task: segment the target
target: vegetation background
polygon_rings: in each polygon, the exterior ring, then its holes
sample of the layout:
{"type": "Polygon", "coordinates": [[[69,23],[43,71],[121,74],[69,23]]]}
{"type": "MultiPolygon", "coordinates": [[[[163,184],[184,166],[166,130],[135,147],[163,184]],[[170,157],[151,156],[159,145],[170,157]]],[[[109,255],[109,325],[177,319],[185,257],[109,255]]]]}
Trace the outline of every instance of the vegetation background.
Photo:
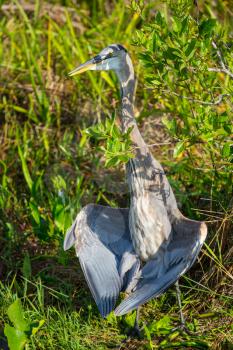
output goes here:
{"type": "Polygon", "coordinates": [[[96,349],[233,349],[232,236],[232,184],[233,40],[232,2],[223,0],[192,1],[188,0],[146,1],[71,1],[15,1],[0,1],[0,257],[0,349],[7,349],[7,335],[11,349],[96,349]],[[170,332],[178,320],[178,311],[173,288],[159,298],[148,303],[142,308],[142,324],[144,328],[142,339],[129,339],[123,342],[134,321],[135,313],[116,319],[112,314],[105,320],[101,319],[89,291],[73,251],[63,253],[62,244],[64,233],[81,207],[90,202],[126,207],[130,200],[124,182],[124,163],[134,154],[128,135],[121,135],[116,126],[119,92],[114,74],[92,72],[72,80],[66,77],[69,71],[111,43],[121,43],[128,49],[133,60],[138,81],[135,104],[136,117],[142,134],[155,156],[164,165],[182,211],[189,217],[207,221],[209,231],[207,241],[197,262],[188,274],[181,279],[183,308],[190,330],[197,332],[191,336],[179,332],[170,332]]]}

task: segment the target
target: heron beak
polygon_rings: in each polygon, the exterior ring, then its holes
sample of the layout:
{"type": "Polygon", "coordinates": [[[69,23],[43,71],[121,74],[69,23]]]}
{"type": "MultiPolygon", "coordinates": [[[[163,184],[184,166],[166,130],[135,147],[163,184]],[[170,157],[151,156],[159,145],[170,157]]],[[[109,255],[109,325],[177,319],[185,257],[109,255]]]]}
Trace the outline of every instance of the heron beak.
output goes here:
{"type": "Polygon", "coordinates": [[[95,64],[93,60],[90,60],[85,63],[79,66],[67,74],[70,76],[73,76],[79,74],[80,74],[86,71],[91,70],[96,67],[96,62],[95,64]]]}

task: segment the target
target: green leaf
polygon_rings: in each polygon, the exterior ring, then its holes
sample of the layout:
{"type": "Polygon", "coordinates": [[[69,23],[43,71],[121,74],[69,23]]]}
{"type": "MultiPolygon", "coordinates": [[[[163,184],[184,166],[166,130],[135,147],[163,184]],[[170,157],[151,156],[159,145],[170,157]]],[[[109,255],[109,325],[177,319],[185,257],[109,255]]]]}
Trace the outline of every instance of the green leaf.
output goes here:
{"type": "Polygon", "coordinates": [[[8,343],[10,350],[23,350],[28,339],[26,335],[22,330],[16,329],[7,324],[6,323],[4,330],[4,334],[6,335],[8,343]]]}
{"type": "Polygon", "coordinates": [[[79,143],[79,147],[82,148],[86,145],[87,139],[87,135],[84,130],[83,132],[82,130],[82,135],[79,143]]]}
{"type": "Polygon", "coordinates": [[[119,160],[124,163],[128,162],[129,159],[128,154],[126,155],[119,155],[119,160]]]}
{"type": "Polygon", "coordinates": [[[188,21],[189,17],[187,15],[187,18],[186,16],[182,22],[180,33],[181,36],[185,31],[186,33],[186,31],[188,27],[188,21]]]}
{"type": "Polygon", "coordinates": [[[154,346],[151,338],[151,334],[149,328],[146,326],[144,326],[144,331],[147,339],[149,343],[148,346],[149,349],[152,350],[154,349],[154,346]]]}
{"type": "Polygon", "coordinates": [[[23,275],[25,278],[30,279],[31,275],[31,264],[30,257],[28,253],[26,253],[26,256],[25,254],[23,264],[22,271],[23,275]]]}
{"type": "Polygon", "coordinates": [[[187,48],[185,51],[185,55],[189,60],[195,52],[195,51],[196,39],[192,39],[187,48]]]}
{"type": "Polygon", "coordinates": [[[156,330],[165,329],[170,329],[171,325],[170,327],[170,321],[171,323],[170,317],[167,315],[166,315],[156,322],[156,330]]]}
{"type": "Polygon", "coordinates": [[[155,18],[155,23],[160,24],[158,25],[162,25],[164,22],[164,18],[163,18],[161,13],[158,11],[155,18]]]}
{"type": "Polygon", "coordinates": [[[10,320],[14,325],[17,329],[24,332],[29,330],[29,324],[25,321],[24,317],[24,313],[20,299],[18,299],[10,305],[7,311],[8,316],[10,320]]]}
{"type": "Polygon", "coordinates": [[[42,171],[40,175],[35,178],[35,181],[33,181],[31,192],[32,197],[36,198],[38,195],[39,189],[42,183],[42,177],[44,173],[44,171],[42,171]]]}
{"type": "Polygon", "coordinates": [[[200,340],[195,341],[189,340],[191,341],[186,340],[188,341],[183,341],[168,343],[165,345],[162,344],[162,349],[167,349],[169,350],[173,348],[176,349],[182,349],[186,348],[194,350],[195,349],[200,349],[205,350],[209,349],[209,347],[208,343],[205,342],[200,340]]]}
{"type": "Polygon", "coordinates": [[[109,74],[105,71],[101,71],[101,77],[108,83],[111,88],[114,88],[115,87],[114,83],[109,74]]]}
{"type": "Polygon", "coordinates": [[[64,227],[66,220],[66,214],[64,205],[57,203],[55,206],[53,211],[54,221],[59,230],[64,231],[64,227]]]}
{"type": "Polygon", "coordinates": [[[223,157],[227,157],[226,158],[230,156],[231,152],[231,144],[229,143],[225,143],[222,149],[222,153],[223,157]]]}
{"type": "Polygon", "coordinates": [[[31,213],[37,225],[41,224],[40,223],[40,215],[37,205],[32,201],[30,201],[29,206],[31,210],[31,213]]]}
{"type": "Polygon", "coordinates": [[[125,134],[128,138],[130,134],[134,128],[134,126],[130,126],[132,127],[129,127],[125,134]]]}
{"type": "Polygon", "coordinates": [[[118,165],[119,163],[119,159],[117,156],[110,159],[107,159],[105,163],[105,165],[107,168],[118,165]]]}
{"type": "Polygon", "coordinates": [[[28,113],[28,110],[25,109],[20,106],[12,105],[12,107],[15,111],[26,114],[28,113]]]}
{"type": "Polygon", "coordinates": [[[168,47],[168,48],[163,54],[164,58],[168,59],[175,60],[175,59],[180,60],[181,57],[179,51],[176,49],[172,47],[168,47]]]}
{"type": "Polygon", "coordinates": [[[199,33],[202,35],[207,36],[211,34],[213,30],[216,25],[216,19],[211,18],[211,19],[204,20],[200,25],[199,28],[199,33]]]}
{"type": "Polygon", "coordinates": [[[113,313],[115,312],[111,312],[107,315],[106,319],[108,323],[113,325],[117,325],[117,316],[113,313]]]}
{"type": "Polygon", "coordinates": [[[41,321],[37,321],[30,324],[31,332],[29,332],[33,335],[35,335],[38,331],[43,325],[45,322],[45,320],[39,320],[41,321]]]}
{"type": "Polygon", "coordinates": [[[173,156],[174,158],[178,157],[178,155],[182,153],[184,151],[185,147],[185,145],[184,140],[180,141],[176,144],[176,145],[173,152],[173,156]]]}
{"type": "Polygon", "coordinates": [[[62,190],[66,190],[67,187],[65,179],[60,175],[57,175],[53,177],[52,180],[54,187],[57,191],[62,190]]]}
{"type": "Polygon", "coordinates": [[[175,135],[177,126],[176,124],[176,120],[174,118],[170,119],[166,118],[164,118],[163,117],[162,122],[173,135],[174,133],[175,135]]]}
{"type": "Polygon", "coordinates": [[[125,321],[127,325],[131,328],[134,326],[136,317],[136,312],[131,312],[133,313],[128,313],[125,317],[125,321]]]}
{"type": "Polygon", "coordinates": [[[153,80],[149,83],[156,85],[160,85],[163,83],[161,81],[157,80],[153,79],[155,80],[153,80]]]}
{"type": "Polygon", "coordinates": [[[144,63],[145,63],[149,64],[149,66],[151,65],[152,68],[153,64],[153,60],[150,54],[151,53],[145,52],[143,53],[139,53],[138,56],[140,60],[144,63]]]}
{"type": "Polygon", "coordinates": [[[22,150],[19,144],[18,145],[18,152],[21,162],[23,172],[24,176],[25,179],[30,190],[31,191],[33,184],[33,182],[28,168],[27,163],[22,150]]]}

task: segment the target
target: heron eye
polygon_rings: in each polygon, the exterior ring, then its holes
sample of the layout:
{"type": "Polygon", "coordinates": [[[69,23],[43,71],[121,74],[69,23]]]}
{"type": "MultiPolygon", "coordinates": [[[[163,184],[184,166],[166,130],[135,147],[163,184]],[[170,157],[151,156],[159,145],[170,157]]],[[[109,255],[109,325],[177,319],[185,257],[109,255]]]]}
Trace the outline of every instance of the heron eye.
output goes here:
{"type": "Polygon", "coordinates": [[[94,57],[94,62],[97,63],[101,62],[102,60],[101,56],[99,55],[98,55],[94,57]]]}

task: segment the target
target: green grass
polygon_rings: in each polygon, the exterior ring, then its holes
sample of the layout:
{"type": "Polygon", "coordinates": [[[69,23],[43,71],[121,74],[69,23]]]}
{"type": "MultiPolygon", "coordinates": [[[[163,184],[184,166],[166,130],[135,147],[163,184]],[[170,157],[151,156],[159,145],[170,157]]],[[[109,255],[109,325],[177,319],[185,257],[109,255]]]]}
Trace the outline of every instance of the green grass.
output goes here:
{"type": "MultiPolygon", "coordinates": [[[[80,270],[72,259],[67,266],[62,265],[51,259],[40,257],[43,264],[43,269],[39,268],[39,272],[28,280],[24,278],[18,279],[14,276],[11,280],[11,284],[5,283],[0,283],[0,326],[9,321],[5,311],[17,296],[21,298],[24,307],[26,320],[32,322],[44,320],[44,324],[37,334],[31,338],[30,349],[46,349],[50,347],[54,349],[93,349],[124,348],[123,340],[133,323],[134,314],[124,317],[117,318],[111,315],[105,320],[101,319],[91,297],[80,270]]],[[[137,344],[138,348],[142,349],[151,342],[155,346],[160,344],[160,348],[170,348],[171,344],[177,344],[175,348],[182,348],[183,344],[192,342],[192,349],[206,349],[217,344],[216,349],[223,349],[223,342],[231,341],[232,324],[231,322],[233,314],[232,303],[232,297],[223,294],[219,295],[212,289],[196,285],[189,280],[186,285],[182,287],[184,310],[188,327],[197,334],[190,336],[177,332],[170,333],[172,329],[178,321],[178,312],[175,297],[175,291],[171,290],[157,300],[152,300],[142,310],[141,323],[144,327],[143,339],[128,341],[125,348],[129,349],[137,344]]],[[[37,268],[36,263],[32,263],[32,272],[37,268]]]]}
{"type": "MultiPolygon", "coordinates": [[[[191,107],[175,98],[171,101],[157,92],[147,89],[150,67],[142,66],[137,57],[145,48],[135,41],[135,32],[143,27],[146,34],[145,24],[153,22],[155,8],[167,8],[153,1],[146,5],[142,13],[138,2],[132,2],[132,8],[123,1],[105,2],[96,0],[91,3],[83,1],[76,5],[68,1],[55,1],[53,5],[36,1],[34,5],[23,5],[16,0],[10,6],[3,4],[0,10],[0,141],[0,306],[0,350],[6,340],[3,335],[4,324],[9,323],[7,309],[17,297],[21,298],[27,319],[31,321],[45,320],[44,325],[31,339],[27,349],[164,349],[207,349],[232,349],[233,344],[232,327],[233,314],[232,301],[232,212],[230,164],[211,143],[210,151],[203,143],[202,153],[195,145],[179,153],[176,146],[184,138],[182,113],[191,107]],[[116,78],[113,74],[91,72],[76,79],[69,79],[66,74],[76,66],[97,53],[105,46],[114,42],[123,44],[128,48],[133,59],[138,80],[135,109],[139,125],[148,144],[159,144],[151,148],[154,154],[164,165],[183,211],[190,217],[208,221],[209,236],[198,261],[189,273],[181,279],[183,308],[190,329],[197,333],[190,337],[179,332],[170,334],[171,328],[178,323],[178,310],[173,287],[160,298],[151,301],[142,308],[141,325],[145,327],[140,340],[133,339],[124,341],[136,315],[116,318],[111,314],[106,321],[101,319],[86,284],[74,252],[63,252],[62,245],[64,233],[81,207],[88,203],[97,202],[106,205],[126,207],[130,201],[124,183],[124,170],[121,157],[123,148],[119,148],[116,160],[117,167],[105,168],[105,158],[101,149],[111,150],[112,135],[106,138],[110,143],[102,143],[90,135],[91,130],[99,131],[109,123],[100,123],[112,115],[119,102],[119,94],[116,78]],[[200,159],[207,169],[204,177],[196,168],[200,159]],[[172,131],[171,114],[177,123],[176,134],[172,131]],[[173,156],[175,146],[177,155],[173,156]],[[54,6],[50,12],[49,6],[54,6]]],[[[225,6],[223,19],[222,1],[217,1],[213,10],[210,2],[200,2],[200,10],[208,17],[213,12],[226,27],[230,9],[225,6]]],[[[220,74],[214,81],[231,90],[231,80],[224,81],[220,74]]],[[[229,102],[216,108],[225,108],[230,115],[233,105],[229,102]]],[[[191,110],[195,112],[196,106],[192,105],[191,110]]],[[[119,142],[124,143],[115,132],[119,142]]],[[[228,145],[224,152],[228,154],[228,145]]]]}

